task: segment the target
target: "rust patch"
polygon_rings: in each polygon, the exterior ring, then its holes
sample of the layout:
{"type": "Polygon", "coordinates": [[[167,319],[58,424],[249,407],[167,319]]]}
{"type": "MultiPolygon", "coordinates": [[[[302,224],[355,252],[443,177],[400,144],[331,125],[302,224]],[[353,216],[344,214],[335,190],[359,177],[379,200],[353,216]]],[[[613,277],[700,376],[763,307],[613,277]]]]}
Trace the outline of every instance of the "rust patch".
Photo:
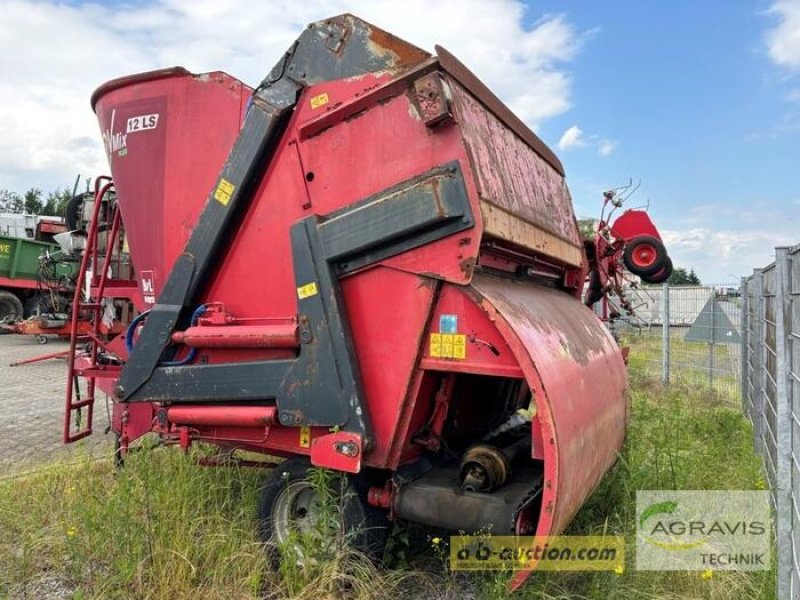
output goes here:
{"type": "Polygon", "coordinates": [[[388,52],[393,55],[391,63],[395,68],[405,68],[410,67],[430,58],[430,54],[421,49],[416,47],[386,31],[370,25],[369,34],[369,48],[374,54],[385,56],[388,52]]]}
{"type": "Polygon", "coordinates": [[[435,127],[452,122],[452,116],[448,94],[445,90],[443,78],[439,72],[433,72],[422,77],[413,82],[413,100],[423,118],[424,123],[429,127],[435,127]]]}
{"type": "Polygon", "coordinates": [[[469,257],[459,262],[459,267],[466,277],[472,277],[473,272],[475,267],[476,261],[475,257],[469,257]]]}

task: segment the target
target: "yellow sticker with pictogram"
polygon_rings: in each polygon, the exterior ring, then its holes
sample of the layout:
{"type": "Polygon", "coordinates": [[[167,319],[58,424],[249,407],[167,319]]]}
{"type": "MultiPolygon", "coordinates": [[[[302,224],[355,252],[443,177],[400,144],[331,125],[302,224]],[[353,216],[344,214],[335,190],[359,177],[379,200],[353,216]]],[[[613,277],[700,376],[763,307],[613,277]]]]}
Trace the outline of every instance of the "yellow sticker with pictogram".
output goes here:
{"type": "Polygon", "coordinates": [[[453,358],[463,360],[466,358],[466,335],[462,334],[457,334],[453,336],[453,358]]]}
{"type": "Polygon", "coordinates": [[[453,334],[431,333],[428,353],[431,358],[448,358],[462,360],[466,359],[466,334],[453,334]]]}
{"type": "Polygon", "coordinates": [[[227,206],[235,189],[234,184],[224,178],[220,178],[220,180],[214,194],[214,198],[224,206],[227,206]]]}
{"type": "Polygon", "coordinates": [[[309,448],[311,443],[311,434],[309,426],[303,426],[300,428],[299,441],[299,446],[303,448],[309,448]]]}
{"type": "Polygon", "coordinates": [[[431,333],[430,338],[429,352],[429,356],[435,358],[441,358],[441,334],[437,333],[431,333]]]}
{"type": "Polygon", "coordinates": [[[318,294],[318,290],[317,285],[314,281],[305,285],[298,287],[297,289],[298,299],[304,299],[318,294]]]}
{"type": "Polygon", "coordinates": [[[329,97],[327,93],[322,93],[318,95],[311,98],[310,103],[312,109],[316,109],[325,105],[329,103],[329,97]]]}

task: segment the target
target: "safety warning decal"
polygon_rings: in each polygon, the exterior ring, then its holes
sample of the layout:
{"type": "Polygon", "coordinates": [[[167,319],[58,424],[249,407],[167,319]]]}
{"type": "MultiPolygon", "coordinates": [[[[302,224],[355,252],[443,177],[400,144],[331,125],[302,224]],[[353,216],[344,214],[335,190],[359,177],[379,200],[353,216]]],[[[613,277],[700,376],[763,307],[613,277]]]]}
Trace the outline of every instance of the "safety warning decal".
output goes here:
{"type": "Polygon", "coordinates": [[[318,294],[318,290],[317,285],[314,281],[305,285],[298,287],[297,290],[298,298],[303,299],[314,296],[314,295],[318,294]]]}
{"type": "Polygon", "coordinates": [[[448,358],[462,360],[466,359],[466,334],[430,333],[429,356],[433,358],[448,358]]]}
{"type": "Polygon", "coordinates": [[[300,428],[299,441],[299,446],[303,448],[309,448],[311,441],[311,434],[309,426],[303,426],[300,428]]]}
{"type": "Polygon", "coordinates": [[[316,109],[325,105],[329,103],[329,97],[327,93],[323,93],[318,95],[311,98],[310,103],[312,109],[316,109]]]}
{"type": "Polygon", "coordinates": [[[235,189],[234,184],[224,178],[220,178],[218,185],[214,194],[214,198],[226,207],[230,200],[231,196],[235,189]]]}
{"type": "Polygon", "coordinates": [[[466,334],[458,334],[458,315],[452,314],[442,314],[439,318],[439,332],[430,334],[429,356],[433,358],[447,358],[461,360],[466,358],[466,334]]]}

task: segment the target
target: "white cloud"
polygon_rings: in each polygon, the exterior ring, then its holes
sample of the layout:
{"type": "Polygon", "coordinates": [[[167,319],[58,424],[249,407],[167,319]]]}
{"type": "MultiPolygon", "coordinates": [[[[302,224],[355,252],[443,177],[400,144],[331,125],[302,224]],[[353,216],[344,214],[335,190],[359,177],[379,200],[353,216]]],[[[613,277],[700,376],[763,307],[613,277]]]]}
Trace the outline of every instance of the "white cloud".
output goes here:
{"type": "Polygon", "coordinates": [[[768,11],[770,14],[777,15],[778,21],[776,25],[768,31],[766,37],[768,53],[772,60],[778,65],[792,69],[800,69],[800,0],[779,0],[771,5],[768,11]]]}
{"type": "Polygon", "coordinates": [[[675,267],[694,268],[702,280],[707,283],[723,283],[751,273],[754,267],[764,267],[774,260],[774,247],[797,243],[796,233],[790,227],[761,230],[740,231],[736,230],[714,230],[704,226],[685,230],[664,230],[660,232],[675,267]]]}
{"type": "Polygon", "coordinates": [[[576,148],[589,147],[595,148],[600,156],[608,156],[615,150],[618,145],[616,141],[594,135],[586,136],[581,128],[574,124],[566,130],[561,137],[558,143],[558,148],[563,151],[576,148]]]}
{"type": "Polygon", "coordinates": [[[451,0],[433,3],[426,0],[407,0],[399,11],[397,3],[389,0],[308,0],[304,2],[284,2],[148,0],[109,7],[103,5],[12,0],[5,2],[0,30],[0,148],[0,186],[21,191],[35,184],[47,189],[69,183],[77,172],[94,175],[107,170],[96,123],[88,103],[92,90],[110,78],[178,64],[196,72],[224,70],[250,84],[257,84],[308,22],[344,12],[353,13],[431,52],[436,42],[454,52],[532,127],[570,108],[570,76],[563,70],[586,39],[561,15],[544,16],[530,27],[523,24],[526,8],[517,0],[451,0]]]}
{"type": "Polygon", "coordinates": [[[587,143],[583,136],[583,130],[576,125],[573,125],[566,130],[558,142],[559,149],[566,150],[573,148],[582,147],[587,145],[587,143]]]}
{"type": "Polygon", "coordinates": [[[611,154],[615,150],[618,144],[615,140],[604,139],[599,141],[597,148],[598,152],[601,156],[607,156],[611,154]]]}

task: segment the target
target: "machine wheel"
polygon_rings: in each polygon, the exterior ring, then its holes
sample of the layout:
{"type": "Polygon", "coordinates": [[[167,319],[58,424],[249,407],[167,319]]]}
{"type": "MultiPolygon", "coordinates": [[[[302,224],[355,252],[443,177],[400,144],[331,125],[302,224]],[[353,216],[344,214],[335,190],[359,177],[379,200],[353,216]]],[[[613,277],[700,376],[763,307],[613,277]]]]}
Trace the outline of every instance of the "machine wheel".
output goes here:
{"type": "Polygon", "coordinates": [[[666,262],[663,269],[657,273],[651,276],[647,277],[643,277],[643,280],[648,283],[656,284],[666,282],[673,273],[673,265],[671,259],[667,256],[666,262]]]}
{"type": "MultiPolygon", "coordinates": [[[[279,559],[279,546],[292,543],[298,534],[313,539],[318,536],[320,548],[327,544],[333,549],[344,542],[351,548],[365,554],[374,560],[380,560],[383,554],[388,527],[388,521],[382,511],[367,504],[366,495],[359,477],[336,472],[330,481],[332,497],[335,501],[335,523],[331,521],[329,529],[321,520],[321,495],[310,479],[311,463],[305,458],[292,458],[277,466],[271,471],[262,490],[258,508],[259,536],[266,545],[270,560],[276,565],[279,559]]],[[[295,555],[300,563],[304,562],[303,544],[295,542],[295,555]]]]}
{"type": "Polygon", "coordinates": [[[659,272],[664,268],[667,257],[665,247],[661,241],[651,236],[639,236],[627,243],[625,248],[623,257],[625,265],[629,271],[643,278],[659,272]]]}
{"type": "Polygon", "coordinates": [[[37,342],[41,345],[44,345],[48,343],[48,338],[45,336],[37,333],[36,338],[37,342]]]}
{"type": "Polygon", "coordinates": [[[588,288],[585,297],[585,305],[590,307],[603,298],[600,280],[600,275],[596,268],[590,271],[588,288]]]}
{"type": "Polygon", "coordinates": [[[10,292],[0,290],[0,321],[15,321],[23,319],[23,304],[17,296],[10,292]]]}
{"type": "Polygon", "coordinates": [[[91,199],[93,195],[87,191],[86,193],[78,194],[72,197],[65,210],[65,220],[68,228],[71,232],[77,230],[80,223],[83,204],[86,199],[91,199]]]}

